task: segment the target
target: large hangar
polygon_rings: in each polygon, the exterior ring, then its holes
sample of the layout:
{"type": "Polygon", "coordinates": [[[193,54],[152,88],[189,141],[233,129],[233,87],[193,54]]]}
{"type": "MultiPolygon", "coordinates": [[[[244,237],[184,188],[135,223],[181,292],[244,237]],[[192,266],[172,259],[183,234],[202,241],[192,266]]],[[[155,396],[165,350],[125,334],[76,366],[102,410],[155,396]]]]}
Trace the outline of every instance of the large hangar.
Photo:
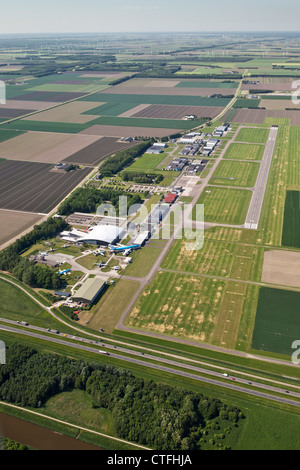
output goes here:
{"type": "Polygon", "coordinates": [[[61,233],[61,238],[67,241],[71,241],[77,243],[84,243],[89,244],[106,246],[112,244],[118,243],[126,234],[125,230],[120,227],[112,225],[98,225],[93,227],[89,230],[87,232],[83,232],[78,230],[73,230],[69,232],[65,232],[61,233]]]}

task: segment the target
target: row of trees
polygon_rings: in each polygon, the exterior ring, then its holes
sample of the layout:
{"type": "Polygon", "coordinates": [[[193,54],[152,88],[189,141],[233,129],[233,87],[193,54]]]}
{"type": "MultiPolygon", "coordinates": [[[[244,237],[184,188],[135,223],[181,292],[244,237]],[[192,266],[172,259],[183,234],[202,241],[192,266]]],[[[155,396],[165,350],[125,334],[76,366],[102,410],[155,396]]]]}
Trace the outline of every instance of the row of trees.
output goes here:
{"type": "Polygon", "coordinates": [[[129,172],[123,171],[120,176],[122,177],[123,181],[131,181],[136,183],[147,184],[158,184],[164,179],[163,175],[159,174],[151,173],[135,172],[131,171],[129,172]]]}
{"type": "Polygon", "coordinates": [[[210,433],[220,429],[219,434],[213,434],[216,438],[225,439],[226,435],[222,433],[223,421],[228,432],[244,416],[240,410],[234,406],[228,405],[213,397],[208,397],[198,393],[136,377],[128,370],[70,359],[59,355],[39,353],[33,349],[15,343],[7,352],[7,364],[0,369],[0,399],[22,406],[42,407],[48,399],[63,391],[84,390],[92,397],[93,407],[110,409],[113,420],[113,426],[119,437],[141,443],[155,449],[168,450],[199,449],[209,444],[210,433]]]}
{"type": "Polygon", "coordinates": [[[99,190],[94,188],[77,188],[66,200],[61,203],[58,210],[61,215],[69,215],[74,212],[95,213],[99,205],[109,203],[116,209],[116,213],[118,214],[118,205],[120,196],[127,196],[128,207],[134,204],[141,203],[141,198],[136,194],[127,193],[122,190],[118,191],[113,189],[103,189],[99,190]]]}
{"type": "Polygon", "coordinates": [[[115,175],[126,167],[133,163],[134,159],[140,156],[153,144],[154,140],[153,139],[142,142],[138,145],[134,147],[117,152],[116,154],[107,158],[102,164],[100,168],[101,174],[105,177],[109,177],[115,175]]]}

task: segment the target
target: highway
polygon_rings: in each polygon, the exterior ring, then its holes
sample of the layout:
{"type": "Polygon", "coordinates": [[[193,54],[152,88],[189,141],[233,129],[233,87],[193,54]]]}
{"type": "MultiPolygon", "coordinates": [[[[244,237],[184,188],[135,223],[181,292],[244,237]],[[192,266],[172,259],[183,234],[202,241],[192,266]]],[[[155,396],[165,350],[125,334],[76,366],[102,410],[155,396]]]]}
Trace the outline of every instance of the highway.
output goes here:
{"type": "Polygon", "coordinates": [[[276,141],[278,130],[278,128],[272,127],[270,131],[269,137],[266,146],[264,154],[260,167],[252,197],[249,207],[244,226],[245,228],[257,230],[259,222],[264,199],[271,164],[276,141]]]}
{"type": "MultiPolygon", "coordinates": [[[[28,330],[21,330],[12,326],[0,325],[0,330],[12,333],[17,333],[26,336],[74,348],[79,350],[91,352],[97,354],[104,349],[109,350],[109,356],[120,360],[166,372],[214,385],[278,402],[300,407],[300,402],[281,396],[276,396],[266,392],[274,392],[282,394],[289,394],[290,397],[300,398],[300,391],[288,390],[285,389],[247,380],[229,375],[225,377],[223,372],[218,372],[179,362],[168,359],[118,347],[97,341],[90,340],[61,333],[57,335],[47,336],[40,332],[35,332],[28,330]],[[215,378],[206,377],[190,373],[192,371],[214,377],[215,378]],[[68,338],[82,342],[83,344],[74,343],[66,340],[68,338]],[[263,391],[253,389],[252,387],[261,388],[263,391]],[[175,368],[188,369],[186,370],[180,370],[175,368]],[[128,354],[136,356],[131,358],[128,354]],[[87,345],[93,343],[93,347],[87,345]],[[246,384],[246,387],[241,386],[246,384]],[[150,360],[157,363],[150,362],[150,360]],[[250,384],[251,388],[248,388],[250,384]]],[[[46,332],[47,330],[37,327],[29,327],[33,329],[46,332]]]]}

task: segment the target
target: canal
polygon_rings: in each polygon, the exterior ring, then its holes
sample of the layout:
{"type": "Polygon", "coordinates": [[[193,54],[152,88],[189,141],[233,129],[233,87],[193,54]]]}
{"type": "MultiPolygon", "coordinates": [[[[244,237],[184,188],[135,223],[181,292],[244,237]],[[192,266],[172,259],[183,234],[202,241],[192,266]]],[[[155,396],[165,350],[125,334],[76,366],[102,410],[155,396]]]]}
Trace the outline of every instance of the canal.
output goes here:
{"type": "Polygon", "coordinates": [[[38,450],[104,450],[99,447],[89,444],[77,439],[66,436],[62,434],[40,426],[0,412],[0,435],[38,450]]]}

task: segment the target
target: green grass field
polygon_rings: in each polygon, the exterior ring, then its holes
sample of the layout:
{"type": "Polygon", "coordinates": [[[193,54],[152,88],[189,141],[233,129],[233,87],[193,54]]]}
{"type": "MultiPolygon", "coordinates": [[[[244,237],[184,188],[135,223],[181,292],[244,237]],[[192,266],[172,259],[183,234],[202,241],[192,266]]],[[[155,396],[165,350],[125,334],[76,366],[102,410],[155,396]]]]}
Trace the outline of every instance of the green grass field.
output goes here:
{"type": "Polygon", "coordinates": [[[49,132],[68,133],[73,134],[78,133],[84,130],[93,125],[95,122],[94,120],[87,124],[79,124],[56,122],[47,122],[37,121],[25,120],[19,119],[4,125],[1,129],[9,130],[32,131],[49,132]]]}
{"type": "Polygon", "coordinates": [[[92,316],[89,322],[89,327],[98,331],[101,327],[107,332],[112,332],[121,317],[122,314],[126,307],[137,290],[139,286],[138,282],[129,280],[121,279],[114,286],[110,286],[103,296],[101,298],[97,304],[93,306],[90,312],[92,316]]]}
{"type": "Polygon", "coordinates": [[[300,292],[296,292],[284,290],[261,287],[259,294],[257,310],[252,342],[252,348],[291,356],[292,352],[291,346],[294,341],[299,339],[300,311],[299,313],[300,296],[300,292]]]}
{"type": "Polygon", "coordinates": [[[140,157],[135,160],[135,161],[130,167],[126,168],[126,171],[149,171],[157,169],[157,168],[167,156],[167,153],[163,152],[160,154],[150,154],[146,153],[140,157]]]}
{"type": "Polygon", "coordinates": [[[32,300],[32,299],[19,289],[11,284],[1,279],[0,280],[1,299],[0,312],[0,316],[7,319],[18,321],[25,321],[32,325],[53,328],[57,327],[57,322],[43,309],[32,300]]]}
{"type": "Polygon", "coordinates": [[[132,276],[138,278],[146,276],[150,270],[155,261],[158,257],[163,247],[164,243],[162,242],[161,246],[147,246],[139,250],[134,252],[130,255],[132,258],[132,262],[127,267],[125,271],[125,275],[132,276]]]}
{"type": "Polygon", "coordinates": [[[263,145],[253,144],[233,143],[229,145],[223,158],[233,159],[246,160],[261,160],[263,156],[265,148],[263,145]]]}
{"type": "Polygon", "coordinates": [[[240,130],[235,140],[238,142],[242,142],[257,143],[257,144],[262,143],[266,143],[269,135],[269,129],[257,128],[252,128],[248,127],[250,128],[244,128],[240,130]]]}
{"type": "MultiPolygon", "coordinates": [[[[244,224],[249,204],[251,199],[252,193],[251,191],[238,189],[220,188],[208,186],[205,191],[200,197],[197,202],[197,204],[204,204],[205,218],[205,222],[211,222],[235,225],[240,225],[244,224]]],[[[194,208],[193,213],[193,219],[196,220],[196,212],[194,208]]]]}
{"type": "Polygon", "coordinates": [[[227,161],[226,160],[220,162],[218,166],[214,172],[212,177],[209,182],[210,184],[226,186],[231,186],[246,187],[250,188],[254,187],[259,169],[260,164],[255,162],[249,162],[227,161]]]}
{"type": "Polygon", "coordinates": [[[214,320],[219,311],[220,307],[222,292],[225,286],[224,281],[220,281],[212,279],[159,271],[149,286],[144,290],[135,306],[125,321],[127,326],[181,338],[185,338],[197,341],[204,341],[209,338],[214,327],[214,320]]]}
{"type": "Polygon", "coordinates": [[[282,236],[282,246],[284,246],[300,248],[300,191],[287,191],[284,212],[284,216],[282,236]]]}

